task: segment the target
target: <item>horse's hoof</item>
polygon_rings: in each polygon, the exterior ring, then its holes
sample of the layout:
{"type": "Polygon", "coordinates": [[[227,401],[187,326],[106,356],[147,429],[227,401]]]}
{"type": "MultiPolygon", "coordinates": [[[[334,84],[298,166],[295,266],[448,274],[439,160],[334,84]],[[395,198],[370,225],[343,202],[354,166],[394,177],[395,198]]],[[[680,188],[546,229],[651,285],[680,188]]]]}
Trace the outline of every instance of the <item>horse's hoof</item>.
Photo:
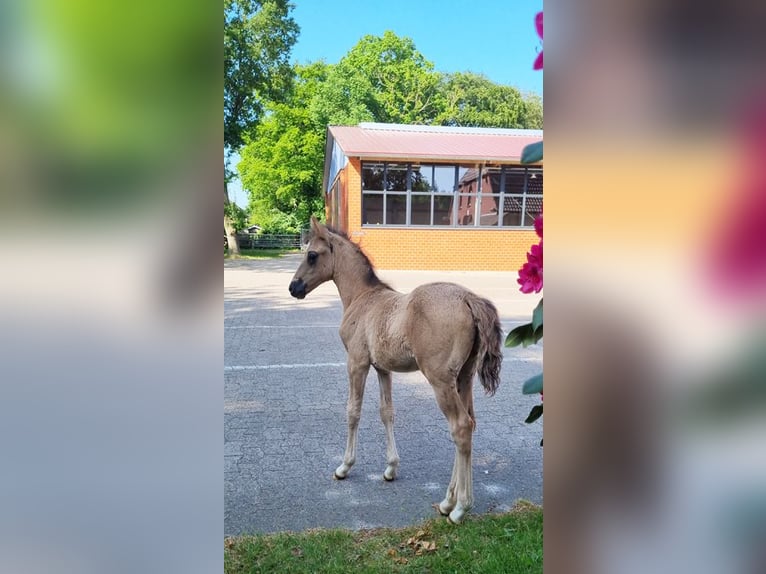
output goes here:
{"type": "Polygon", "coordinates": [[[460,508],[456,508],[450,512],[447,518],[451,524],[456,525],[460,524],[463,520],[466,514],[466,510],[460,508]]]}
{"type": "Polygon", "coordinates": [[[446,501],[441,501],[443,502],[433,505],[442,516],[448,516],[452,511],[454,507],[454,504],[450,505],[451,504],[445,504],[446,501]]]}
{"type": "Polygon", "coordinates": [[[390,482],[394,480],[396,476],[396,472],[395,468],[389,467],[383,472],[383,477],[385,481],[390,482]]]}
{"type": "Polygon", "coordinates": [[[344,480],[347,476],[348,475],[341,476],[336,472],[333,473],[333,478],[336,480],[344,480]]]}

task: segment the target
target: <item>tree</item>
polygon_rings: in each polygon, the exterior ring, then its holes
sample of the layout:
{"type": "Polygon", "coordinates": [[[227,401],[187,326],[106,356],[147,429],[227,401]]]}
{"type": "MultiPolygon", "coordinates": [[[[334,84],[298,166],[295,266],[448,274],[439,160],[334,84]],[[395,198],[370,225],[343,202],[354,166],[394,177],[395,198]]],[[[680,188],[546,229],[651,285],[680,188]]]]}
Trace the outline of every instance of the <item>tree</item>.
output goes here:
{"type": "Polygon", "coordinates": [[[290,51],[297,38],[299,27],[289,14],[293,6],[286,0],[224,0],[224,142],[226,165],[224,184],[224,226],[231,253],[238,256],[239,250],[234,227],[227,214],[226,206],[230,204],[228,195],[227,184],[232,175],[228,168],[229,157],[244,144],[245,133],[260,121],[264,110],[264,103],[269,100],[278,100],[289,88],[292,72],[288,60],[290,51]]]}
{"type": "Polygon", "coordinates": [[[434,65],[419,52],[410,38],[400,37],[389,30],[380,37],[369,35],[363,37],[335,66],[331,67],[327,80],[320,88],[312,107],[316,123],[326,125],[356,124],[362,121],[373,121],[412,124],[428,124],[433,122],[440,110],[439,87],[440,74],[434,71],[434,65]]]}
{"type": "Polygon", "coordinates": [[[543,100],[539,95],[532,93],[525,95],[526,119],[526,127],[530,129],[543,129],[543,100]]]}
{"type": "Polygon", "coordinates": [[[439,88],[444,107],[435,122],[441,125],[510,128],[542,128],[542,102],[538,96],[531,95],[524,98],[516,88],[494,83],[485,76],[468,72],[458,72],[443,76],[439,88]]]}
{"type": "Polygon", "coordinates": [[[318,90],[327,80],[328,66],[321,61],[304,66],[295,66],[296,77],[290,94],[283,103],[268,103],[266,116],[248,138],[248,142],[242,149],[238,169],[244,188],[249,191],[251,211],[255,220],[264,230],[282,232],[298,232],[313,214],[321,213],[323,206],[322,186],[325,132],[326,127],[313,121],[309,107],[318,90]]]}

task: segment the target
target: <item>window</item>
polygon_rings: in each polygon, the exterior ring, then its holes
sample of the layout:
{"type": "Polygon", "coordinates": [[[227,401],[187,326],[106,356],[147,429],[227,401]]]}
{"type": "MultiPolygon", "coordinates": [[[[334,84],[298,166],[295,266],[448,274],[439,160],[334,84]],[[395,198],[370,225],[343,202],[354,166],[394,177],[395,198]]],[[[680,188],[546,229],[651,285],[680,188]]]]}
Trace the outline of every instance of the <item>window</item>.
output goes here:
{"type": "Polygon", "coordinates": [[[535,217],[542,212],[543,176],[542,167],[529,168],[518,166],[471,166],[448,164],[362,162],[362,224],[368,225],[431,227],[477,227],[486,228],[533,227],[535,217]]]}
{"type": "Polygon", "coordinates": [[[377,163],[364,163],[362,171],[363,208],[362,223],[366,225],[406,225],[407,221],[409,170],[408,164],[377,163]]]}

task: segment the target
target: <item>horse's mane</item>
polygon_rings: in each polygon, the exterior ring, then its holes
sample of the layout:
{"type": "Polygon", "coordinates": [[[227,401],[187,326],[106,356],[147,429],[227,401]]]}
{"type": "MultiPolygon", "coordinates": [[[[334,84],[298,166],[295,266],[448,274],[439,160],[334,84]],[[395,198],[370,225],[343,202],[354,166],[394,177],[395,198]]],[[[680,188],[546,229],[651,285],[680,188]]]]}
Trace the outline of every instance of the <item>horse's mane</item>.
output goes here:
{"type": "Polygon", "coordinates": [[[339,237],[349,244],[359,255],[363,262],[366,268],[365,280],[366,284],[372,287],[381,286],[386,289],[393,290],[391,286],[381,280],[380,279],[375,272],[374,268],[368,257],[357,243],[351,240],[349,236],[343,231],[334,228],[330,226],[325,227],[333,234],[339,237]]]}

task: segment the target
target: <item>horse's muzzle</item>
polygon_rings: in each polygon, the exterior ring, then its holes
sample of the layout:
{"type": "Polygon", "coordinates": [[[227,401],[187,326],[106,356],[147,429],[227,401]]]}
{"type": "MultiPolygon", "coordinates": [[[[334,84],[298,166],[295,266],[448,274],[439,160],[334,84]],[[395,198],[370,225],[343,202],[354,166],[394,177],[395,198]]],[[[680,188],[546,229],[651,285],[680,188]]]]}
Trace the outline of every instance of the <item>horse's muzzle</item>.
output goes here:
{"type": "Polygon", "coordinates": [[[306,286],[305,282],[301,279],[297,279],[292,281],[289,286],[289,291],[292,296],[298,299],[303,299],[306,295],[306,286]]]}

